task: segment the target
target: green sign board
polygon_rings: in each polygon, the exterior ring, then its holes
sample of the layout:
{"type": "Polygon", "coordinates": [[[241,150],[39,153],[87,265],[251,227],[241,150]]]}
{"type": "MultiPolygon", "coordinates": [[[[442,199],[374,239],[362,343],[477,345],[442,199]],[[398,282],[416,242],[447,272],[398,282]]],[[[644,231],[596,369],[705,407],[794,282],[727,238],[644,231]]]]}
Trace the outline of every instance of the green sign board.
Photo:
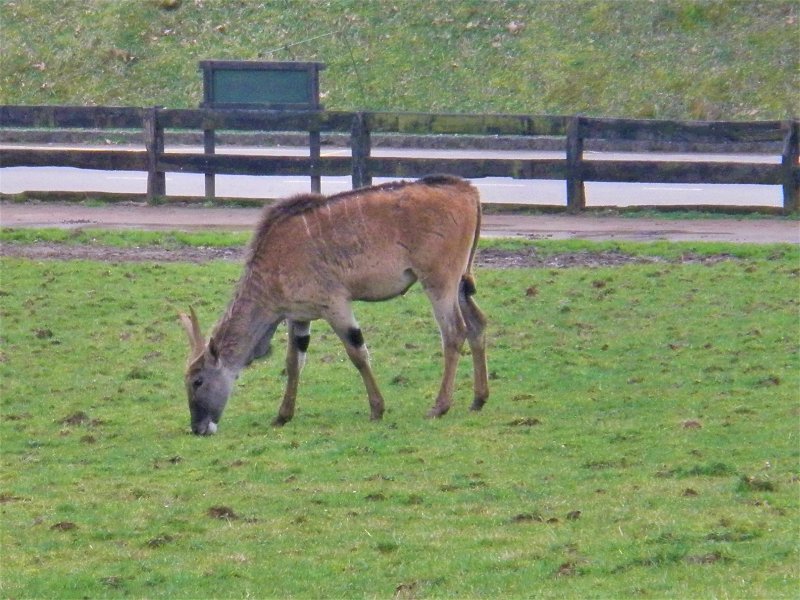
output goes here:
{"type": "Polygon", "coordinates": [[[319,71],[325,67],[322,63],[308,62],[220,61],[211,60],[199,62],[204,76],[204,97],[203,106],[211,108],[261,108],[284,109],[320,109],[319,96],[319,71]]]}

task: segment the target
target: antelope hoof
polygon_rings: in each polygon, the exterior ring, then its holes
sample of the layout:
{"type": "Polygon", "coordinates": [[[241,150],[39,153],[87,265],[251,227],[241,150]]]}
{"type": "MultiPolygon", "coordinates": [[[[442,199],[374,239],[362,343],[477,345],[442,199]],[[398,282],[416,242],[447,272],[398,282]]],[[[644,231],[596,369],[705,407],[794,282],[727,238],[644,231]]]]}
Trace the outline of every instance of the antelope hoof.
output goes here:
{"type": "Polygon", "coordinates": [[[475,398],[470,408],[471,411],[475,411],[476,412],[481,411],[486,402],[486,398],[475,398]]]}
{"type": "Polygon", "coordinates": [[[438,418],[444,416],[448,411],[450,407],[449,406],[445,407],[435,406],[430,409],[426,416],[427,418],[432,419],[438,418]]]}
{"type": "Polygon", "coordinates": [[[287,417],[286,416],[278,415],[272,422],[272,426],[275,427],[281,427],[283,426],[290,421],[292,417],[291,416],[287,417]]]}

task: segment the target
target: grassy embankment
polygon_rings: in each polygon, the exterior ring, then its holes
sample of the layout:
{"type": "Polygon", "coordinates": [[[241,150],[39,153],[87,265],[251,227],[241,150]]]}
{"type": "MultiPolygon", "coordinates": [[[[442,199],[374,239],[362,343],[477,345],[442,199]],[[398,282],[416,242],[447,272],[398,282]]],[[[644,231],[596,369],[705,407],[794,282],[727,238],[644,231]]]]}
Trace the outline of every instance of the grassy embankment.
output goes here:
{"type": "Polygon", "coordinates": [[[318,60],[328,65],[321,78],[325,106],[336,109],[533,113],[692,119],[764,119],[798,117],[797,90],[800,86],[800,27],[797,2],[741,0],[563,1],[404,0],[400,2],[309,2],[302,0],[255,2],[128,0],[109,2],[73,0],[0,3],[0,104],[92,104],[194,107],[201,101],[201,79],[196,62],[206,59],[318,60]],[[178,4],[175,10],[164,10],[163,5],[178,4]]]}

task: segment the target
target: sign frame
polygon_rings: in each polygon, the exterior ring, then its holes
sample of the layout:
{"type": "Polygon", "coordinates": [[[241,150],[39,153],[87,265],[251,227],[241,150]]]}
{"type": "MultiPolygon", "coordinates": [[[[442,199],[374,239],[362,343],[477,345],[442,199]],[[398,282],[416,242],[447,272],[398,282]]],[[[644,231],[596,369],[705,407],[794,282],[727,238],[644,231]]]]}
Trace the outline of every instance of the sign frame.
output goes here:
{"type": "Polygon", "coordinates": [[[310,110],[322,110],[319,95],[319,72],[325,68],[324,63],[317,62],[222,60],[204,60],[199,62],[199,67],[203,73],[203,97],[202,108],[239,109],[310,110]],[[233,101],[220,99],[237,95],[238,90],[235,89],[237,75],[245,76],[248,72],[263,79],[274,78],[276,85],[282,78],[284,84],[293,85],[286,76],[299,75],[305,77],[299,88],[291,88],[293,98],[285,100],[255,99],[251,101],[233,101]],[[222,73],[230,73],[230,79],[224,91],[216,89],[217,80],[222,73]],[[306,101],[296,101],[297,96],[303,97],[306,101]]]}

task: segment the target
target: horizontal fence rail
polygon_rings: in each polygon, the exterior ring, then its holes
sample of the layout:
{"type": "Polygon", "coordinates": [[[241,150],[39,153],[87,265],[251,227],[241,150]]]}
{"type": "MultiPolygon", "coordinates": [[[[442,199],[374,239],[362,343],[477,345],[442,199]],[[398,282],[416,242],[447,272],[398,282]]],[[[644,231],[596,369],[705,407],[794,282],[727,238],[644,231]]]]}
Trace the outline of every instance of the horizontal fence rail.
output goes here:
{"type": "Polygon", "coordinates": [[[51,105],[39,106],[22,106],[0,105],[0,126],[7,128],[13,127],[22,128],[61,128],[102,129],[106,128],[123,129],[141,129],[144,109],[140,108],[124,107],[60,106],[51,105]]]}
{"type": "Polygon", "coordinates": [[[353,188],[370,185],[373,177],[418,177],[434,173],[448,173],[468,178],[561,179],[566,181],[567,209],[578,212],[586,208],[584,182],[747,184],[783,186],[783,212],[796,212],[800,204],[800,168],[798,164],[798,121],[720,122],[690,122],[551,116],[361,112],[135,108],[131,107],[0,106],[0,128],[136,130],[142,132],[143,150],[100,150],[0,148],[0,167],[31,166],[63,166],[90,169],[148,172],[147,200],[165,197],[165,172],[204,173],[207,196],[213,198],[213,179],[216,174],[253,175],[308,175],[318,190],[320,176],[351,176],[353,188]],[[565,158],[551,159],[409,158],[371,156],[372,134],[394,134],[428,135],[511,136],[530,137],[547,136],[564,138],[565,158]],[[783,144],[780,163],[643,160],[586,160],[583,147],[588,140],[619,142],[665,142],[725,144],[776,142],[783,144]],[[215,154],[214,134],[221,131],[302,132],[309,133],[309,157],[215,154]],[[204,131],[205,153],[164,152],[164,130],[204,131]],[[349,133],[351,156],[326,158],[319,153],[320,132],[349,133]]]}

